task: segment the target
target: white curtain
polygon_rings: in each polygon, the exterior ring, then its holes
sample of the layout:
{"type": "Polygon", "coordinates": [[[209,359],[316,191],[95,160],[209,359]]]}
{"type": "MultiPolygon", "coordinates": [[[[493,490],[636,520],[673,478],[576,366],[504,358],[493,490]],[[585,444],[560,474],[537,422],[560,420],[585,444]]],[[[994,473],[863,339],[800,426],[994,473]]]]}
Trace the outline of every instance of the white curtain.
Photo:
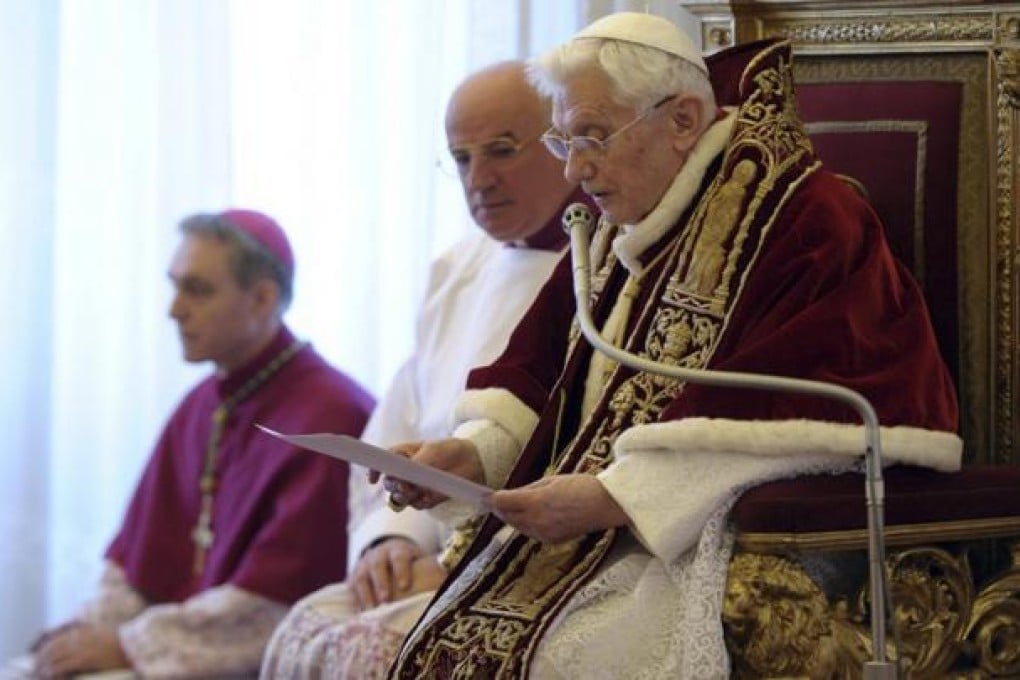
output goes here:
{"type": "Polygon", "coordinates": [[[299,335],[309,338],[325,356],[378,393],[410,346],[414,314],[429,259],[471,227],[456,182],[435,171],[447,94],[465,74],[484,63],[532,54],[560,42],[589,20],[615,9],[649,9],[676,18],[674,3],[519,0],[2,0],[0,7],[0,301],[7,325],[0,341],[0,647],[0,661],[21,651],[41,628],[67,618],[94,587],[104,551],[161,425],[182,394],[209,368],[184,365],[167,309],[170,291],[165,272],[181,216],[233,206],[255,207],[277,217],[291,235],[298,262],[296,298],[287,320],[299,335]]]}

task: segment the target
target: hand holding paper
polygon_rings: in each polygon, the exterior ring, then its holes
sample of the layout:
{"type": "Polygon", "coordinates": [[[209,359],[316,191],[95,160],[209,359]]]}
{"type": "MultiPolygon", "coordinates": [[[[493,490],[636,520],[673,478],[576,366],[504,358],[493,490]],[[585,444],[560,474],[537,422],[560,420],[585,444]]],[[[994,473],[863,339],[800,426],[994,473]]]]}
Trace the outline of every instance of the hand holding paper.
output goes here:
{"type": "MultiPolygon", "coordinates": [[[[473,482],[484,482],[485,474],[475,445],[469,440],[454,438],[407,443],[392,447],[395,452],[405,455],[416,463],[428,466],[473,482]]],[[[407,505],[420,509],[428,509],[442,502],[445,497],[419,485],[410,484],[392,475],[385,478],[383,486],[390,495],[391,502],[397,506],[407,505]]]]}
{"type": "Polygon", "coordinates": [[[345,435],[325,434],[283,434],[261,425],[256,425],[264,432],[299,447],[321,453],[365,467],[424,488],[450,498],[465,502],[484,510],[488,509],[488,499],[492,492],[490,488],[446,471],[427,465],[423,465],[401,455],[345,435]]]}

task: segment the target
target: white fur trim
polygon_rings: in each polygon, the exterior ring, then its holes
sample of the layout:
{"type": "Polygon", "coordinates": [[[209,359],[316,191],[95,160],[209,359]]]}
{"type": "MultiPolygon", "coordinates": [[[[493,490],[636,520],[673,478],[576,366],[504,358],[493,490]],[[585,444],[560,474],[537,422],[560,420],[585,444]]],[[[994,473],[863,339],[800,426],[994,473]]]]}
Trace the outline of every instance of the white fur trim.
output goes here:
{"type": "Polygon", "coordinates": [[[725,118],[714,123],[703,133],[684,164],[659,202],[647,216],[635,225],[624,225],[622,234],[613,241],[613,249],[621,262],[632,275],[639,275],[643,268],[639,258],[644,251],[656,242],[674,225],[681,214],[690,204],[700,186],[709,165],[728,144],[736,119],[736,115],[731,108],[725,118]]]}
{"type": "Polygon", "coordinates": [[[462,394],[455,407],[454,418],[456,425],[473,420],[492,420],[514,437],[520,450],[528,442],[538,422],[538,415],[511,392],[502,388],[487,388],[475,390],[469,390],[462,394]]]}
{"type": "Polygon", "coordinates": [[[454,438],[467,439],[473,443],[478,451],[486,485],[492,488],[502,488],[505,484],[522,448],[511,434],[494,421],[487,419],[466,422],[457,427],[453,434],[454,438]]]}
{"type": "MultiPolygon", "coordinates": [[[[617,459],[640,450],[680,451],[690,449],[720,453],[737,452],[760,456],[781,456],[807,454],[831,454],[847,456],[862,456],[865,448],[865,428],[861,425],[805,420],[767,421],[749,421],[703,418],[691,418],[636,427],[625,431],[616,441],[614,449],[617,459]]],[[[955,433],[904,426],[880,427],[881,451],[884,463],[898,462],[924,466],[943,471],[955,471],[961,467],[962,441],[955,433]]]]}
{"type": "MultiPolygon", "coordinates": [[[[491,488],[503,488],[521,451],[522,447],[510,433],[494,420],[486,418],[462,422],[453,432],[453,438],[469,440],[475,445],[483,472],[484,483],[491,488]]],[[[449,499],[430,509],[429,513],[432,517],[451,529],[456,529],[479,513],[478,509],[463,501],[449,499]]]]}

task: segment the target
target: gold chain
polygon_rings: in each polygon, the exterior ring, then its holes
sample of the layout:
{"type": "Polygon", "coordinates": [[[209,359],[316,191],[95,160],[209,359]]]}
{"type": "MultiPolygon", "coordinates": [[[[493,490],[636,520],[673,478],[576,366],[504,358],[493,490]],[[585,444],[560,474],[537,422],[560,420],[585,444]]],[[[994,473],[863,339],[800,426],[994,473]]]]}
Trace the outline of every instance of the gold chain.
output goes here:
{"type": "Polygon", "coordinates": [[[212,525],[213,504],[216,487],[215,469],[218,456],[221,436],[229,414],[234,407],[249,396],[276,372],[308,343],[298,340],[285,349],[216,408],[212,415],[212,427],[206,449],[203,471],[199,483],[201,495],[201,505],[199,517],[191,535],[192,539],[195,544],[195,555],[193,565],[193,573],[196,577],[203,572],[207,553],[213,544],[214,536],[212,525]]]}

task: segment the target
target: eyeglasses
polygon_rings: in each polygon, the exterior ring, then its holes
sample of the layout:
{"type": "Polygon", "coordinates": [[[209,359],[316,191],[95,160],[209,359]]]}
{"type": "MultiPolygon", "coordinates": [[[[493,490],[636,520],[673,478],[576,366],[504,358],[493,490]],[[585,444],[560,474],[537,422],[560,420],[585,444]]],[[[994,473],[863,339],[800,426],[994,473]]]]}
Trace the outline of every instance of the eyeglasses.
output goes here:
{"type": "Polygon", "coordinates": [[[511,136],[505,135],[480,142],[450,147],[447,154],[441,154],[438,167],[451,176],[462,176],[468,171],[473,157],[484,159],[487,163],[498,166],[504,166],[514,161],[526,147],[540,138],[536,137],[525,141],[518,141],[511,136]]]}
{"type": "Polygon", "coordinates": [[[589,153],[593,152],[604,154],[612,140],[647,117],[677,95],[670,95],[645,110],[632,120],[603,139],[590,136],[580,136],[568,137],[555,132],[552,127],[541,136],[541,140],[550,153],[559,160],[566,161],[571,151],[578,153],[589,153]]]}

